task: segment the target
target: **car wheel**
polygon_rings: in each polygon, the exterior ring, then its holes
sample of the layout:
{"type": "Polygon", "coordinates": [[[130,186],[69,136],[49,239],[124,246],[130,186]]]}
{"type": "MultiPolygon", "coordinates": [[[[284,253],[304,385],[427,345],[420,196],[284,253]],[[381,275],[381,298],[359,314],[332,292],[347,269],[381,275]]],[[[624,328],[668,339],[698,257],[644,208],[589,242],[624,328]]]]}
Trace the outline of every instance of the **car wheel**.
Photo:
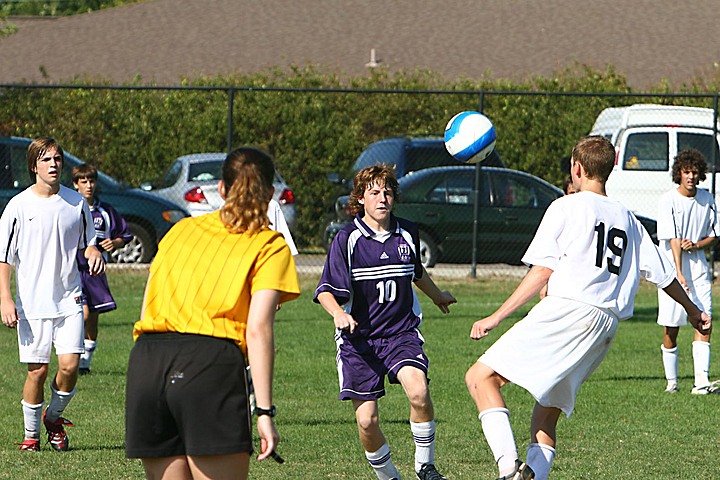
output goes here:
{"type": "Polygon", "coordinates": [[[426,268],[432,267],[436,264],[438,253],[436,244],[429,235],[421,231],[419,234],[420,248],[420,258],[422,265],[426,268]]]}
{"type": "Polygon", "coordinates": [[[157,248],[153,238],[144,227],[128,221],[127,225],[133,235],[133,239],[122,248],[118,249],[111,253],[111,261],[114,263],[150,263],[156,252],[157,248]]]}

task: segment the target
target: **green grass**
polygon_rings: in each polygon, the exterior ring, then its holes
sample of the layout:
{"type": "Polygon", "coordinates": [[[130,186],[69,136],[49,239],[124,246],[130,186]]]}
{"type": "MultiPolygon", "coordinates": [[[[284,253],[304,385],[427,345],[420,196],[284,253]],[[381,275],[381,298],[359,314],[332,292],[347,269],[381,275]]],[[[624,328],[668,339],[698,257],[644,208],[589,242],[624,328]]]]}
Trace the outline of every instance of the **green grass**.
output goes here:
{"type": "MultiPolygon", "coordinates": [[[[692,385],[691,328],[680,329],[680,392],[674,395],[662,393],[665,385],[660,356],[661,328],[655,324],[657,302],[654,287],[642,284],[634,319],[622,323],[607,359],[581,389],[574,415],[560,419],[558,453],[553,469],[552,479],[612,479],[642,477],[665,479],[699,478],[717,469],[717,455],[720,450],[720,398],[696,397],[688,394],[692,385]]],[[[5,328],[0,331],[0,413],[0,479],[45,478],[51,471],[62,472],[60,478],[106,479],[143,478],[140,461],[124,459],[124,387],[127,356],[132,346],[131,327],[139,314],[146,273],[111,271],[108,276],[120,310],[100,316],[100,343],[93,362],[93,374],[79,379],[77,396],[65,413],[77,426],[69,429],[72,451],[61,454],[51,451],[46,444],[39,454],[16,451],[22,436],[21,390],[25,375],[24,366],[18,363],[16,332],[5,328]]],[[[276,420],[282,439],[278,452],[286,458],[286,464],[251,461],[251,477],[255,479],[374,479],[362,452],[350,403],[337,401],[338,387],[334,359],[333,327],[330,317],[310,300],[317,278],[302,278],[303,296],[283,307],[278,314],[275,401],[279,412],[276,420]]],[[[485,339],[475,343],[468,336],[472,322],[497,308],[519,281],[495,279],[438,282],[442,288],[449,289],[460,301],[446,317],[424,299],[426,349],[431,361],[431,387],[437,416],[437,465],[442,472],[454,479],[494,479],[497,472],[463,381],[465,371],[494,339],[530,308],[524,309],[485,339]]],[[[394,460],[404,478],[414,478],[412,470],[413,447],[407,419],[409,407],[400,386],[391,386],[380,404],[381,424],[392,448],[394,460]]],[[[523,390],[511,385],[504,389],[521,456],[527,446],[532,398],[523,390]]],[[[711,374],[720,375],[719,356],[715,347],[711,374]]]]}

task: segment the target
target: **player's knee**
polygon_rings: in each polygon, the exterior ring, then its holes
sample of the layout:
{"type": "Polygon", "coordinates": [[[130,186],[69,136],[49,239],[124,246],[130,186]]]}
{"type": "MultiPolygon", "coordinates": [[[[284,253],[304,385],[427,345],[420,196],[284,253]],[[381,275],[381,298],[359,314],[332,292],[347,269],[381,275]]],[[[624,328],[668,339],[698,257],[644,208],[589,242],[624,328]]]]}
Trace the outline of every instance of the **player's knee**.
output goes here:
{"type": "Polygon", "coordinates": [[[359,430],[366,435],[375,431],[379,428],[379,416],[376,414],[371,414],[369,415],[357,415],[357,419],[356,417],[358,428],[359,430]]]}
{"type": "Polygon", "coordinates": [[[27,375],[29,381],[38,385],[43,385],[47,378],[49,370],[49,366],[47,364],[38,365],[29,367],[27,375]]]}

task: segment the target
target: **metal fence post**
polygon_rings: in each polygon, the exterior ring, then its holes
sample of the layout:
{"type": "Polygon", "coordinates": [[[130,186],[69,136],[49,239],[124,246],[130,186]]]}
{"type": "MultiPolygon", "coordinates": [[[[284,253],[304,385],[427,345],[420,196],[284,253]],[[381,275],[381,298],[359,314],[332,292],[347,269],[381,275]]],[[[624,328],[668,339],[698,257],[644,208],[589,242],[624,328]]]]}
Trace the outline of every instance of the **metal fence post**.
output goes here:
{"type": "Polygon", "coordinates": [[[228,115],[227,120],[228,124],[227,137],[227,152],[229,153],[232,151],[233,145],[232,143],[234,126],[233,121],[234,98],[235,88],[228,88],[228,115]]]}
{"type": "MultiPolygon", "coordinates": [[[[472,230],[473,234],[472,243],[472,253],[470,277],[476,280],[477,276],[477,266],[478,230],[480,206],[480,173],[481,169],[480,162],[476,162],[475,167],[474,192],[473,219],[473,226],[472,230]]],[[[479,101],[478,110],[481,114],[483,111],[484,99],[484,93],[482,90],[479,94],[479,101]]]]}

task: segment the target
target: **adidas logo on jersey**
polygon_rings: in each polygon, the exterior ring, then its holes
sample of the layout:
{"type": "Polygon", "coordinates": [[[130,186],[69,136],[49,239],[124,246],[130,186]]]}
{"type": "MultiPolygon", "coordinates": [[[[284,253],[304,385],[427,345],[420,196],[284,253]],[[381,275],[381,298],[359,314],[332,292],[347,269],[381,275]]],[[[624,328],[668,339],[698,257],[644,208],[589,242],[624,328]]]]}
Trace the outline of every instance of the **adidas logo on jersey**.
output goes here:
{"type": "Polygon", "coordinates": [[[389,256],[385,253],[387,252],[383,252],[380,257],[380,260],[384,260],[389,258],[389,256]]]}

